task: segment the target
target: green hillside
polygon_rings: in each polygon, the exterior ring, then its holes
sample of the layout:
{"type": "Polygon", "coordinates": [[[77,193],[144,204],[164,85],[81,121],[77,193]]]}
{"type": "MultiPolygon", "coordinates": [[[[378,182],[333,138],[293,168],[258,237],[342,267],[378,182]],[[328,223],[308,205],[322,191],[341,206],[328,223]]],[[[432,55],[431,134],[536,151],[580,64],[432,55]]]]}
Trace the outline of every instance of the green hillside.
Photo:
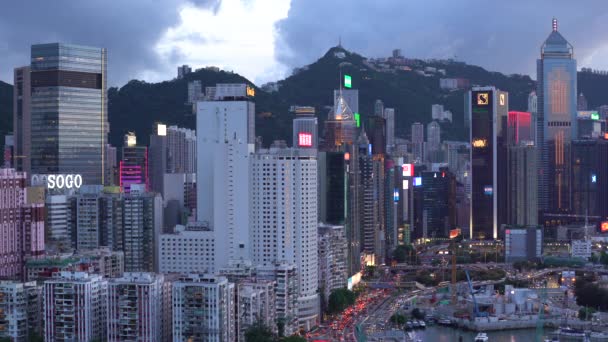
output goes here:
{"type": "MultiPolygon", "coordinates": [[[[256,89],[256,134],[262,137],[265,145],[276,139],[291,141],[291,121],[294,117],[288,111],[290,105],[304,105],[316,107],[321,129],[329,108],[333,102],[333,90],[339,86],[339,68],[352,76],[353,88],[359,89],[359,107],[363,122],[373,111],[373,105],[376,99],[382,99],[386,107],[396,108],[396,137],[409,137],[411,123],[416,122],[428,123],[431,119],[431,105],[435,103],[442,104],[453,113],[453,124],[442,124],[442,139],[465,139],[463,123],[464,105],[464,91],[444,91],[439,88],[439,74],[421,75],[413,71],[401,71],[383,72],[369,66],[364,57],[335,46],[314,63],[303,68],[298,72],[278,82],[280,87],[277,92],[269,93],[256,89]],[[337,57],[336,52],[344,52],[344,58],[337,57]]],[[[110,132],[110,140],[113,145],[122,146],[122,136],[129,131],[135,131],[140,143],[146,144],[156,122],[160,122],[194,128],[196,119],[191,113],[191,107],[185,104],[187,97],[187,82],[194,80],[201,80],[203,87],[224,83],[250,82],[238,74],[204,69],[187,75],[184,79],[152,83],[134,80],[119,88],[108,89],[110,132]]],[[[426,61],[414,60],[411,68],[420,70],[429,67],[446,70],[446,78],[465,78],[470,80],[471,85],[493,85],[510,93],[510,108],[514,110],[526,110],[528,93],[535,88],[535,82],[527,76],[502,74],[488,71],[480,67],[452,61],[426,61]]],[[[591,109],[608,102],[608,76],[588,73],[578,73],[578,90],[586,95],[591,109]]],[[[12,131],[12,86],[0,81],[0,135],[12,131]]]]}

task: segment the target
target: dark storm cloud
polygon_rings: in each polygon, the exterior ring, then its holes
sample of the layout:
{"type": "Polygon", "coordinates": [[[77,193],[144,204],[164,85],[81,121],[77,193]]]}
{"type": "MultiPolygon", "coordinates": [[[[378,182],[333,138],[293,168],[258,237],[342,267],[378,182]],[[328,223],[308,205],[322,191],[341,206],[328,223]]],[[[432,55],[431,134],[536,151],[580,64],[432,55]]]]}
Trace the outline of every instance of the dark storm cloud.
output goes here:
{"type": "MultiPolygon", "coordinates": [[[[370,57],[388,56],[393,48],[401,48],[403,55],[422,58],[453,58],[482,66],[488,69],[511,73],[522,73],[533,74],[541,45],[551,31],[551,19],[555,16],[559,21],[559,30],[574,46],[579,67],[585,67],[584,60],[608,44],[606,25],[608,21],[608,2],[604,0],[592,0],[583,2],[566,0],[505,1],[469,0],[456,1],[416,0],[387,0],[369,1],[335,0],[292,0],[288,17],[277,23],[278,38],[276,48],[279,61],[291,67],[295,67],[312,62],[330,47],[336,45],[340,36],[344,47],[370,57]]],[[[607,68],[604,59],[596,54],[591,62],[607,68]]]]}
{"type": "Polygon", "coordinates": [[[179,11],[182,5],[189,3],[201,7],[212,8],[215,12],[219,8],[221,0],[165,0],[161,1],[141,0],[110,1],[106,0],[93,0],[75,1],[71,0],[33,1],[6,1],[0,10],[0,79],[12,83],[12,68],[29,64],[30,46],[37,43],[60,42],[103,47],[108,48],[108,80],[110,85],[121,85],[130,79],[138,77],[143,70],[163,71],[174,66],[162,65],[154,49],[156,43],[165,30],[179,22],[179,11]]]}

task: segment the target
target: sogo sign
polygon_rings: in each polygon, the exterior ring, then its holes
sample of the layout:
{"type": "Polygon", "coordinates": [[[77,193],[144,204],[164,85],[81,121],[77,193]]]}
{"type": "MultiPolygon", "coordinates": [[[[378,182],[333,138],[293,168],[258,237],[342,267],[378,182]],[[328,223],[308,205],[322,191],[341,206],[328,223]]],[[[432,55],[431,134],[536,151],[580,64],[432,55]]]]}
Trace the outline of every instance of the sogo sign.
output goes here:
{"type": "Polygon", "coordinates": [[[63,189],[80,188],[82,184],[82,177],[80,174],[56,175],[33,175],[31,179],[31,185],[46,185],[47,189],[63,189]]]}

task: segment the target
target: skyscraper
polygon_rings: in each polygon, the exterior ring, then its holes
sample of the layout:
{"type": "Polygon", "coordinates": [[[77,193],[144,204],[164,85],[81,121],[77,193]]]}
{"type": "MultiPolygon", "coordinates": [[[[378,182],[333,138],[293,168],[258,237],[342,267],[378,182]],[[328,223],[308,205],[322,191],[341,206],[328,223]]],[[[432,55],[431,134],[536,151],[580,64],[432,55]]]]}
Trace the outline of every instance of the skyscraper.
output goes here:
{"type": "Polygon", "coordinates": [[[502,162],[506,161],[506,155],[503,159],[498,157],[499,151],[504,150],[503,137],[503,122],[507,120],[508,102],[508,94],[491,87],[474,87],[471,91],[471,108],[469,109],[471,126],[470,136],[471,146],[471,165],[472,190],[470,232],[471,238],[498,238],[499,218],[506,205],[500,206],[499,201],[503,198],[506,203],[506,193],[500,194],[502,185],[506,186],[506,174],[504,170],[500,171],[499,160],[502,162]],[[505,177],[500,177],[502,171],[505,177]]]}
{"type": "Polygon", "coordinates": [[[538,146],[541,150],[540,169],[538,186],[539,202],[539,209],[546,212],[559,212],[568,211],[570,204],[570,143],[577,133],[576,121],[577,109],[577,76],[576,61],[573,57],[573,47],[558,31],[557,19],[553,18],[552,31],[541,47],[541,55],[537,62],[538,125],[544,128],[538,132],[543,135],[537,136],[538,146]]]}
{"type": "Polygon", "coordinates": [[[32,131],[31,120],[31,75],[29,66],[23,66],[25,67],[15,68],[14,73],[13,110],[13,126],[14,142],[13,167],[18,171],[24,171],[29,175],[31,171],[31,135],[32,131]]]}
{"type": "Polygon", "coordinates": [[[312,109],[312,111],[302,111],[296,112],[296,117],[293,121],[293,148],[311,148],[318,149],[318,126],[317,119],[315,116],[314,107],[307,107],[312,109]]]}
{"type": "Polygon", "coordinates": [[[268,150],[261,150],[253,155],[251,170],[252,187],[250,192],[252,208],[250,215],[252,222],[252,238],[253,260],[256,265],[276,263],[283,260],[298,266],[298,316],[299,324],[308,330],[314,326],[319,314],[319,304],[317,275],[317,226],[318,222],[317,201],[317,165],[316,150],[308,149],[294,149],[272,147],[268,150]]]}
{"type": "Polygon", "coordinates": [[[384,117],[386,125],[386,144],[387,146],[386,151],[391,154],[395,144],[395,108],[385,108],[383,117],[384,117]]]}
{"type": "Polygon", "coordinates": [[[412,157],[414,162],[419,163],[423,162],[424,152],[424,125],[420,123],[416,122],[416,123],[412,124],[411,128],[412,146],[412,157]]]}
{"type": "Polygon", "coordinates": [[[249,194],[249,173],[250,155],[254,152],[255,142],[255,123],[254,118],[255,106],[251,99],[255,92],[253,88],[245,84],[219,84],[208,93],[213,93],[213,97],[208,101],[198,102],[197,110],[197,220],[207,222],[214,233],[216,252],[215,259],[216,263],[215,272],[234,260],[251,260],[251,244],[249,238],[249,197],[244,194],[249,194]]]}
{"type": "Polygon", "coordinates": [[[354,113],[343,96],[339,95],[335,100],[334,107],[330,111],[324,125],[324,145],[322,146],[322,150],[327,151],[338,151],[342,150],[344,144],[353,144],[356,138],[357,124],[354,113]]]}
{"type": "Polygon", "coordinates": [[[444,159],[440,157],[441,139],[441,127],[437,121],[431,121],[427,126],[427,142],[424,150],[426,157],[425,159],[430,162],[440,162],[444,159]]]}
{"type": "Polygon", "coordinates": [[[374,116],[384,117],[384,104],[382,100],[378,99],[377,99],[374,104],[374,116]]]}
{"type": "Polygon", "coordinates": [[[538,223],[538,208],[537,187],[538,169],[537,162],[538,152],[532,141],[527,140],[508,147],[508,195],[507,212],[508,224],[514,226],[536,226],[538,223]]]}
{"type": "Polygon", "coordinates": [[[122,157],[119,166],[119,185],[123,188],[125,193],[130,193],[131,185],[136,184],[143,184],[147,190],[149,189],[148,166],[148,149],[144,146],[137,146],[136,137],[134,133],[130,133],[124,136],[124,144],[122,150],[122,157]]]}
{"type": "Polygon", "coordinates": [[[105,49],[58,43],[33,45],[31,51],[31,169],[33,174],[81,174],[84,184],[104,184],[104,161],[108,127],[107,118],[106,73],[107,58],[105,49]]]}

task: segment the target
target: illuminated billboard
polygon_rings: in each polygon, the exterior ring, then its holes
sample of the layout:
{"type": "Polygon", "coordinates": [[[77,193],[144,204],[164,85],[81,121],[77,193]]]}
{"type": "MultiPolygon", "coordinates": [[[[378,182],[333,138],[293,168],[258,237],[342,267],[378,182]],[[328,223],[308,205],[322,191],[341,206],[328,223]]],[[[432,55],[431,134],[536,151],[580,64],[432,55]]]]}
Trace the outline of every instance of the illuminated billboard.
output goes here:
{"type": "Polygon", "coordinates": [[[249,97],[254,97],[255,95],[255,89],[253,87],[247,86],[246,87],[246,95],[249,97]]]}
{"type": "Polygon", "coordinates": [[[303,147],[312,147],[312,134],[310,133],[305,133],[303,132],[298,134],[298,146],[303,147]]]}
{"type": "Polygon", "coordinates": [[[359,128],[360,126],[360,114],[358,113],[354,113],[354,117],[356,122],[356,127],[359,128]]]}
{"type": "Polygon", "coordinates": [[[604,221],[602,223],[601,221],[600,229],[601,227],[601,232],[608,232],[608,221],[604,221]]]}
{"type": "Polygon", "coordinates": [[[487,195],[491,195],[493,194],[493,190],[492,186],[485,186],[484,189],[484,194],[487,195]]]}
{"type": "Polygon", "coordinates": [[[473,147],[476,148],[482,148],[487,146],[487,140],[483,139],[474,139],[472,142],[473,147]]]}
{"type": "Polygon", "coordinates": [[[346,74],[345,76],[344,74],[344,87],[347,88],[351,88],[352,86],[352,80],[351,76],[346,74]]]}
{"type": "Polygon", "coordinates": [[[403,190],[405,190],[409,189],[409,180],[405,179],[407,180],[403,180],[403,190]]]}
{"type": "Polygon", "coordinates": [[[402,167],[403,177],[412,177],[414,174],[414,164],[403,164],[402,167]]]}
{"type": "Polygon", "coordinates": [[[414,177],[414,180],[413,184],[416,188],[417,187],[422,185],[422,177],[414,177]]]}
{"type": "Polygon", "coordinates": [[[449,234],[449,238],[452,239],[458,237],[460,234],[461,236],[461,229],[459,228],[454,229],[450,230],[449,234]]]}
{"type": "Polygon", "coordinates": [[[396,187],[394,190],[394,202],[398,202],[399,200],[399,191],[396,187]]]}
{"type": "Polygon", "coordinates": [[[598,113],[597,112],[593,112],[592,114],[591,112],[591,119],[594,120],[600,120],[600,117],[598,113]]]}

